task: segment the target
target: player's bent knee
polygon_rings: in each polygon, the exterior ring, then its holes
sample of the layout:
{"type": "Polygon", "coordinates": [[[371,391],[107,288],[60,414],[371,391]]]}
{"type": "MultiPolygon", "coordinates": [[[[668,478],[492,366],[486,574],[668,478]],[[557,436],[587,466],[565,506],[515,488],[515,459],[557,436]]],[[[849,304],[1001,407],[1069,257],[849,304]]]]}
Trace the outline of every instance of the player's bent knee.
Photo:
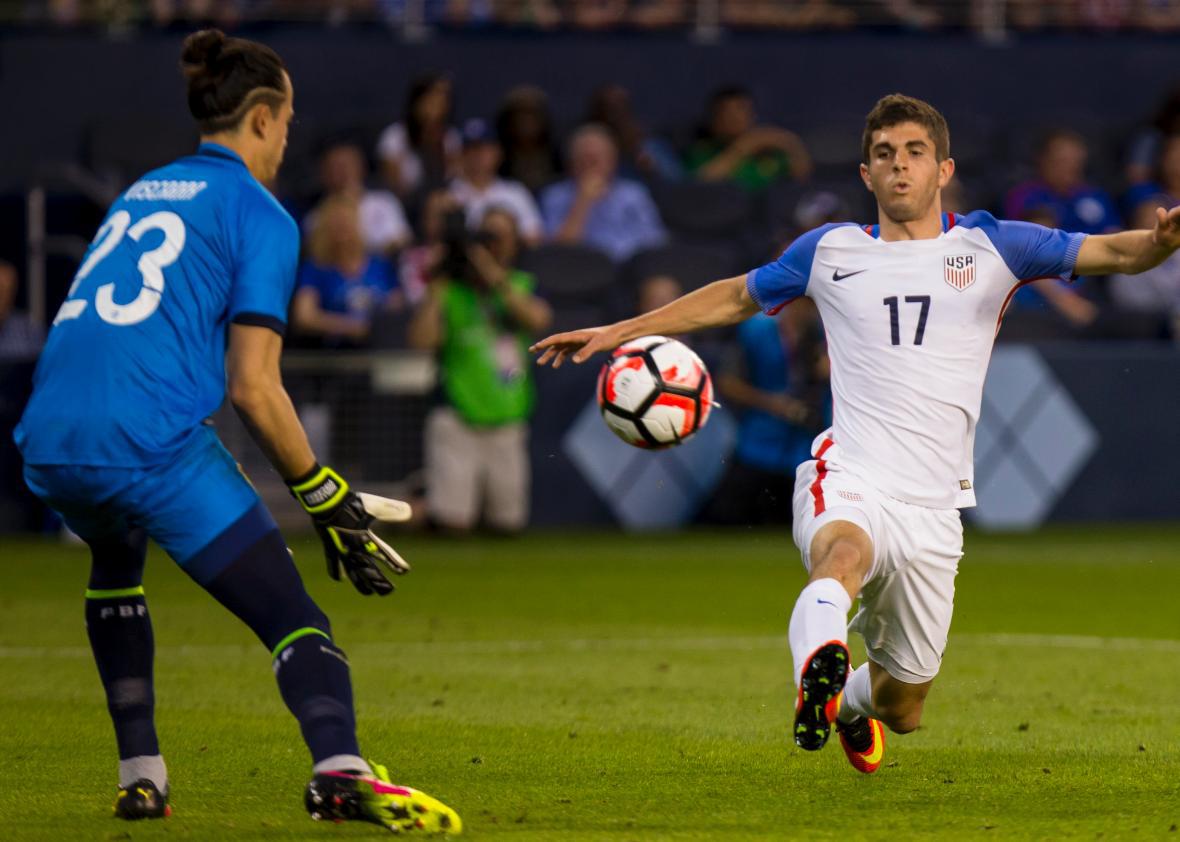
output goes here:
{"type": "Polygon", "coordinates": [[[328,618],[307,592],[278,531],[274,530],[246,549],[213,580],[204,585],[207,591],[248,626],[269,650],[290,635],[302,629],[314,629],[330,637],[331,627],[328,618]]]}

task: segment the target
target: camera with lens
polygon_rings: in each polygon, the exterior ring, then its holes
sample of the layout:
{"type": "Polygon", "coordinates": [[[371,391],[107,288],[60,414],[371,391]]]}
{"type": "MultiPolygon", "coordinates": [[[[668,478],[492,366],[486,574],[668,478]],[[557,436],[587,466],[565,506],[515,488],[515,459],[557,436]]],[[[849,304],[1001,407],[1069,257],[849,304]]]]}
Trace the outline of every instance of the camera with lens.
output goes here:
{"type": "Polygon", "coordinates": [[[446,212],[443,221],[442,243],[444,248],[444,254],[434,271],[434,275],[483,287],[487,285],[478,270],[472,264],[468,255],[468,249],[473,245],[489,245],[493,239],[484,232],[469,230],[465,210],[457,208],[446,212]]]}

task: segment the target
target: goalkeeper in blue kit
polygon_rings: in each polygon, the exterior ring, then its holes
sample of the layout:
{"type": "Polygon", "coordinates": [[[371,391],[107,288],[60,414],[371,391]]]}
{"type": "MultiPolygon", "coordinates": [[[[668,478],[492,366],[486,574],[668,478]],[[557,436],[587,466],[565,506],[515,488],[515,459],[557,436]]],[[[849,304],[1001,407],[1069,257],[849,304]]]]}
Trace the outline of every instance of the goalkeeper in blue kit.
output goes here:
{"type": "Polygon", "coordinates": [[[29,487],[90,545],[92,564],[85,609],[88,634],[115,730],[120,760],[116,815],[129,820],[167,816],[168,778],[154,725],[153,636],[142,583],[147,539],[155,539],[189,576],[250,627],[271,653],[281,696],[298,722],[314,763],[304,802],[314,819],[371,821],[394,831],[460,832],[456,812],[422,792],[391,784],[383,767],[365,762],[358,747],[348,662],[332,638],[329,620],[308,595],[273,519],[206,421],[228,395],[251,433],[316,524],[334,579],[345,573],[360,593],[384,595],[395,589],[388,575],[407,572],[407,563],[371,530],[372,523],[408,520],[408,504],[353,491],[337,473],[318,464],[280,379],[279,358],[299,251],[298,226],[260,183],[274,178],[282,161],[294,105],[292,83],[279,56],[262,45],[206,29],[185,40],[181,63],[187,81],[188,105],[202,136],[197,152],[141,177],[111,206],[55,319],[36,372],[34,392],[15,433],[29,487]]]}

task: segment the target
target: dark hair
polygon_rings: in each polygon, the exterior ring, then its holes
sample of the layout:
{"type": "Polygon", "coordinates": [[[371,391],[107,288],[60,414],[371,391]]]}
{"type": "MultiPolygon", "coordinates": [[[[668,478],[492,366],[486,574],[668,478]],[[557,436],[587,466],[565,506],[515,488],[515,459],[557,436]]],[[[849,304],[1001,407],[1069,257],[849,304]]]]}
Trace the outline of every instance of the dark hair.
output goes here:
{"type": "Polygon", "coordinates": [[[873,132],[907,122],[912,122],[925,128],[934,144],[936,159],[940,161],[947,159],[950,153],[949,129],[945,118],[938,110],[925,101],[900,94],[892,94],[881,98],[867,115],[862,140],[862,161],[867,164],[869,160],[873,132]]]}
{"type": "Polygon", "coordinates": [[[1039,140],[1036,150],[1037,158],[1044,156],[1055,143],[1064,141],[1076,144],[1086,148],[1087,144],[1085,138],[1077,131],[1069,128],[1059,127],[1050,130],[1043,134],[1039,140]]]}
{"type": "Polygon", "coordinates": [[[260,103],[267,104],[275,113],[287,96],[284,79],[285,67],[280,57],[268,46],[244,39],[228,37],[218,29],[205,29],[188,36],[182,47],[180,64],[187,81],[187,96],[189,109],[203,134],[211,134],[236,127],[251,108],[260,103]]]}
{"type": "Polygon", "coordinates": [[[748,88],[744,86],[735,84],[728,84],[715,89],[711,94],[708,101],[708,108],[711,113],[720,103],[728,100],[737,99],[747,99],[752,101],[754,97],[752,91],[748,88]]]}
{"type": "MultiPolygon", "coordinates": [[[[418,102],[436,86],[442,84],[450,84],[450,78],[442,74],[428,74],[416,78],[411,84],[406,99],[403,120],[411,147],[417,148],[422,139],[423,126],[416,113],[418,102]]],[[[446,118],[447,123],[450,119],[449,113],[446,118]]]]}

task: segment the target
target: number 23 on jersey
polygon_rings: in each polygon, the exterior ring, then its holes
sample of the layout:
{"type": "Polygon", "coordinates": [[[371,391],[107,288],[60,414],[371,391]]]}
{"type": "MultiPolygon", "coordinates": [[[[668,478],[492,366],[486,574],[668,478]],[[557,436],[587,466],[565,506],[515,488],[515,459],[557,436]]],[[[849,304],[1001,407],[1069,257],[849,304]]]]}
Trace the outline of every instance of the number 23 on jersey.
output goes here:
{"type": "Polygon", "coordinates": [[[54,320],[54,325],[79,317],[91,303],[85,298],[74,296],[80,285],[126,236],[137,242],[150,232],[160,230],[164,236],[159,245],[141,255],[137,264],[141,287],[135,298],[124,305],[114,300],[115,285],[113,281],[99,285],[95,291],[94,304],[97,315],[108,324],[123,326],[138,324],[156,312],[165,288],[163,269],[178,259],[185,246],[186,230],[183,222],[177,214],[167,211],[153,213],[132,224],[130,212],[122,209],[112,215],[98,230],[92,249],[76,274],[67,296],[54,320]]]}

